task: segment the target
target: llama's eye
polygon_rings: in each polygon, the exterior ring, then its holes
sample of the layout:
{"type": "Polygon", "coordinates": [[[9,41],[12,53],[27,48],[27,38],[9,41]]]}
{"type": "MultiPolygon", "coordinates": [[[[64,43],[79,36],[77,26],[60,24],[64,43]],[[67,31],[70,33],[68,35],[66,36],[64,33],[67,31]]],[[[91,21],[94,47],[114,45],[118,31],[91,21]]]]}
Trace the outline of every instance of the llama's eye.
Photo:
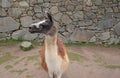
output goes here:
{"type": "Polygon", "coordinates": [[[39,29],[42,29],[44,27],[41,25],[39,25],[39,29]]]}

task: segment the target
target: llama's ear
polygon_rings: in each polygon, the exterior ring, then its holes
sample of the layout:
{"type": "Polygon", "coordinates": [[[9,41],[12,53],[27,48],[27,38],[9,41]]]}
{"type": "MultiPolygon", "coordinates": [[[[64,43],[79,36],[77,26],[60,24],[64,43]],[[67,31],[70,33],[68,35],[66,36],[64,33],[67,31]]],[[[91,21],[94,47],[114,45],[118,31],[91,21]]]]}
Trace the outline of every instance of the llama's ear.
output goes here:
{"type": "Polygon", "coordinates": [[[45,12],[45,15],[46,19],[50,21],[51,25],[53,25],[53,20],[52,16],[49,12],[45,12]]]}
{"type": "Polygon", "coordinates": [[[47,13],[47,16],[50,21],[53,22],[52,15],[49,13],[47,13]]]}

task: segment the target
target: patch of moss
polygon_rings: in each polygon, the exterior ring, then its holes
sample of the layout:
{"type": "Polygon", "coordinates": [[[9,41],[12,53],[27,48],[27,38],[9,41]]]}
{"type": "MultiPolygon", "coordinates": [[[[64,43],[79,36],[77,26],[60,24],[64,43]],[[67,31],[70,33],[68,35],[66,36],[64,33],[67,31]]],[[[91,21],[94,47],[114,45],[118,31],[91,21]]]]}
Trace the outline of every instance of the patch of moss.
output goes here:
{"type": "Polygon", "coordinates": [[[28,51],[34,48],[33,45],[29,47],[24,47],[20,46],[20,48],[24,51],[28,51]]]}
{"type": "Polygon", "coordinates": [[[0,57],[0,64],[4,63],[5,62],[10,61],[17,58],[18,57],[11,55],[8,51],[4,56],[0,57]]]}
{"type": "Polygon", "coordinates": [[[9,70],[10,69],[14,67],[11,65],[7,65],[6,64],[5,69],[9,70]]]}
{"type": "Polygon", "coordinates": [[[73,61],[76,61],[83,62],[83,59],[84,57],[78,54],[72,53],[68,53],[69,59],[73,61]]]}
{"type": "Polygon", "coordinates": [[[20,75],[29,69],[25,68],[25,69],[13,70],[10,72],[15,72],[19,74],[20,75]]]}

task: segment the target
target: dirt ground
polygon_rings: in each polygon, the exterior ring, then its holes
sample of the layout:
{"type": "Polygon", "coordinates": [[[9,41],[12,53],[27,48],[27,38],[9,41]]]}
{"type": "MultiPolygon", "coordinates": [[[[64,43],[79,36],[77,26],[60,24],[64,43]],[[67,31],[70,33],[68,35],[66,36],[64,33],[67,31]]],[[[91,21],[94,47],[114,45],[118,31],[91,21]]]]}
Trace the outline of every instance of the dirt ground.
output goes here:
{"type": "MultiPolygon", "coordinates": [[[[71,46],[73,47],[68,47],[68,52],[70,53],[74,53],[81,56],[82,61],[74,60],[70,60],[70,63],[68,68],[64,74],[63,74],[62,78],[120,78],[120,48],[118,47],[110,47],[92,46],[71,46]]],[[[47,74],[40,66],[40,62],[39,55],[40,47],[38,46],[31,50],[26,52],[22,51],[19,47],[19,45],[15,45],[13,46],[0,46],[0,59],[1,57],[2,61],[0,61],[0,78],[49,78],[47,74]],[[7,59],[4,59],[5,58],[7,59]]]]}

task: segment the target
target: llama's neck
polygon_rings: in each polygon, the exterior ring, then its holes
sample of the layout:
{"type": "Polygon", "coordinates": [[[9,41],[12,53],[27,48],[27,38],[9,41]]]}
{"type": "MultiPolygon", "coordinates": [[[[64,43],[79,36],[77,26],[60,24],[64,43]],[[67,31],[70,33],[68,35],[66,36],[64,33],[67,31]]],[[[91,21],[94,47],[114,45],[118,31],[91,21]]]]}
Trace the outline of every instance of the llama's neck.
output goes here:
{"type": "Polygon", "coordinates": [[[46,52],[44,53],[48,56],[46,57],[52,57],[52,58],[56,56],[57,56],[57,43],[56,45],[57,40],[56,37],[54,37],[46,36],[45,43],[45,48],[46,52]]]}
{"type": "Polygon", "coordinates": [[[55,35],[49,36],[51,35],[46,35],[45,38],[45,44],[46,54],[51,56],[54,55],[52,56],[57,55],[57,33],[53,34],[55,35]]]}
{"type": "Polygon", "coordinates": [[[56,45],[57,41],[57,35],[55,34],[54,36],[46,35],[45,38],[45,45],[50,46],[56,45]]]}

